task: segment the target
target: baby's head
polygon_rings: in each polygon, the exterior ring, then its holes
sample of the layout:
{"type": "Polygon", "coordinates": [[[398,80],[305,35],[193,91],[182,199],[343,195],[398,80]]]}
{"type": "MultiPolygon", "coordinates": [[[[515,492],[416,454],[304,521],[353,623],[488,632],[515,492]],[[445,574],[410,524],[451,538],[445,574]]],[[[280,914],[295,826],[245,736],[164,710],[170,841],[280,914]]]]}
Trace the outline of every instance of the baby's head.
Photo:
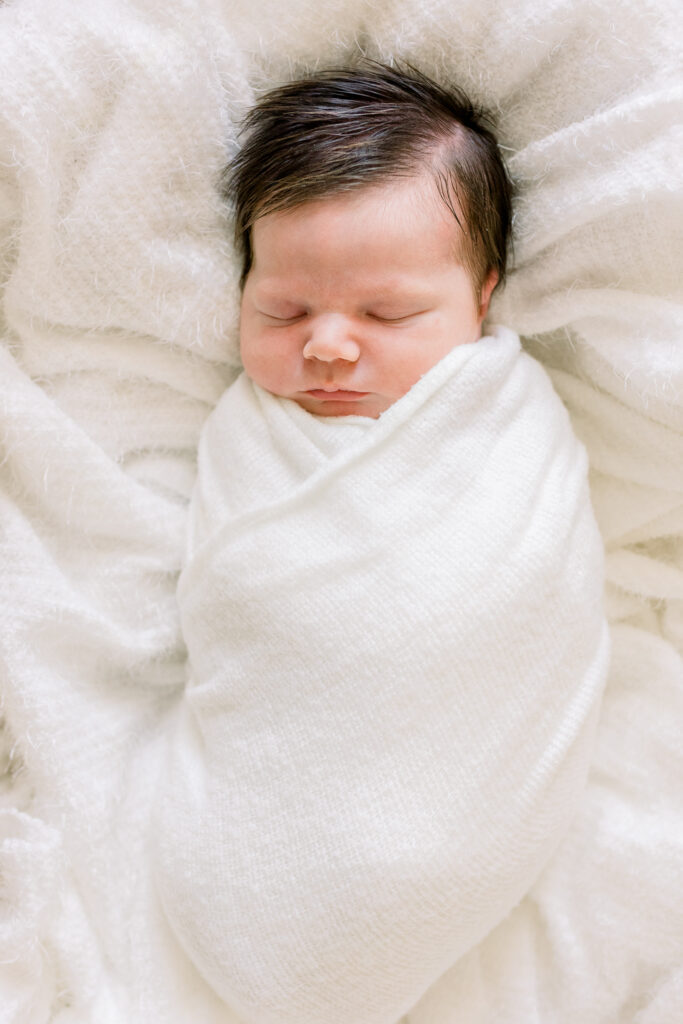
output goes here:
{"type": "Polygon", "coordinates": [[[243,255],[242,297],[240,331],[242,360],[247,374],[262,387],[317,414],[379,416],[454,346],[478,340],[492,291],[504,279],[511,218],[511,186],[494,136],[486,121],[461,92],[449,93],[420,74],[373,65],[357,69],[330,70],[276,89],[264,96],[247,117],[248,140],[231,167],[228,187],[236,208],[236,236],[243,255]]]}

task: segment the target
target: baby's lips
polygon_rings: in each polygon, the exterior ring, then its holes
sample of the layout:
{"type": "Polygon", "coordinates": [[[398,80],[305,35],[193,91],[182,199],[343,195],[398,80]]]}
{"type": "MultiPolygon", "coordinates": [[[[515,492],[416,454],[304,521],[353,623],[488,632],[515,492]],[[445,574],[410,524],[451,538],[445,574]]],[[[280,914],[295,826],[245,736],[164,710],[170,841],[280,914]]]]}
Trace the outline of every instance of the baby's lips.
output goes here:
{"type": "Polygon", "coordinates": [[[317,389],[310,389],[305,393],[317,399],[325,400],[325,399],[342,401],[349,400],[358,400],[367,396],[370,392],[351,391],[343,389],[328,389],[321,388],[317,389]]]}

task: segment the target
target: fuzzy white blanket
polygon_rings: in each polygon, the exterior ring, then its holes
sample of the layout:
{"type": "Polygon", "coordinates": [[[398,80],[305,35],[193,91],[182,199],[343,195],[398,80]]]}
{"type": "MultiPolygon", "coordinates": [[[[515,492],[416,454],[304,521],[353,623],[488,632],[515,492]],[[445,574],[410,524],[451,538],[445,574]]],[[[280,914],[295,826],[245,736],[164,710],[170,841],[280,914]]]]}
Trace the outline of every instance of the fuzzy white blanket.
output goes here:
{"type": "Polygon", "coordinates": [[[512,326],[548,370],[589,456],[591,498],[606,550],[606,608],[611,625],[612,659],[584,796],[569,831],[533,888],[491,933],[446,970],[408,1014],[410,1024],[662,1024],[683,1019],[683,902],[679,899],[683,842],[681,722],[683,715],[683,386],[680,244],[683,165],[680,160],[680,13],[675,0],[342,0],[173,0],[5,0],[0,9],[0,686],[2,704],[0,826],[0,1022],[6,1024],[236,1024],[239,1018],[198,974],[159,907],[147,841],[168,734],[182,707],[186,656],[176,607],[176,589],[201,426],[237,373],[237,265],[216,184],[225,161],[235,150],[238,121],[258,91],[311,67],[342,61],[361,48],[377,57],[405,56],[444,82],[456,82],[498,113],[501,139],[519,190],[513,271],[491,317],[512,326]]]}
{"type": "Polygon", "coordinates": [[[273,1024],[386,1024],[406,1013],[437,978],[497,925],[533,884],[571,822],[585,783],[608,660],[608,635],[602,612],[603,550],[588,497],[586,456],[543,369],[522,351],[516,334],[499,327],[494,335],[455,349],[378,420],[321,419],[239,377],[203,429],[190,533],[190,554],[179,583],[181,623],[189,654],[190,682],[172,734],[155,819],[157,874],[164,907],[182,946],[210,985],[247,1020],[273,1024]]]}

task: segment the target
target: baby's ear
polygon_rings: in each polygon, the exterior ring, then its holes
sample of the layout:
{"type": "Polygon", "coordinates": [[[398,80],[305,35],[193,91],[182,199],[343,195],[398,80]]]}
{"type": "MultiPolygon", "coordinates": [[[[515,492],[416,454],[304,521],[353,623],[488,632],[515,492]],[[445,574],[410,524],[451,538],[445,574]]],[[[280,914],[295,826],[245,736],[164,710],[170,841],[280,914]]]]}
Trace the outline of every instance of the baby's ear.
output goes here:
{"type": "Polygon", "coordinates": [[[492,293],[499,279],[498,272],[493,268],[487,276],[482,288],[480,296],[479,311],[480,321],[484,319],[487,314],[492,293]]]}

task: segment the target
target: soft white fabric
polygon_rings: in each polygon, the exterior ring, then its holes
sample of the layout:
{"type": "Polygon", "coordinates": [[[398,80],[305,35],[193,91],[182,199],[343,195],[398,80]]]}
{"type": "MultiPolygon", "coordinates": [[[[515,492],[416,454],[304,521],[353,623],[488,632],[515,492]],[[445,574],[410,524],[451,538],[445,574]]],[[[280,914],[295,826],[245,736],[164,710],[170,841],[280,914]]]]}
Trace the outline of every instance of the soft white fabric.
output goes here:
{"type": "Polygon", "coordinates": [[[0,1015],[1,1024],[228,1024],[238,1018],[206,986],[165,926],[148,868],[145,839],[167,730],[181,701],[185,664],[174,595],[200,428],[236,371],[237,274],[228,221],[214,187],[225,160],[236,148],[236,124],[258,89],[365,49],[375,56],[404,55],[442,80],[458,82],[497,111],[502,141],[519,187],[514,270],[491,312],[523,335],[524,345],[548,367],[591,459],[591,496],[605,543],[613,658],[582,810],[544,875],[507,919],[424,995],[409,1024],[576,1024],[658,1024],[683,1017],[681,875],[683,852],[681,721],[683,714],[683,359],[680,348],[680,11],[673,0],[356,0],[173,0],[11,0],[0,5],[0,595],[0,684],[7,771],[1,794],[0,1015]]]}
{"type": "Polygon", "coordinates": [[[608,659],[608,634],[602,611],[603,551],[588,496],[587,459],[544,372],[505,327],[477,342],[457,347],[376,422],[331,424],[259,389],[243,374],[221,400],[203,430],[190,530],[190,553],[179,582],[180,621],[189,651],[189,685],[171,736],[155,820],[159,886],[166,913],[188,955],[217,992],[248,1020],[297,1024],[384,1024],[407,1012],[429,985],[502,920],[530,887],[565,833],[584,787],[608,659]]]}

